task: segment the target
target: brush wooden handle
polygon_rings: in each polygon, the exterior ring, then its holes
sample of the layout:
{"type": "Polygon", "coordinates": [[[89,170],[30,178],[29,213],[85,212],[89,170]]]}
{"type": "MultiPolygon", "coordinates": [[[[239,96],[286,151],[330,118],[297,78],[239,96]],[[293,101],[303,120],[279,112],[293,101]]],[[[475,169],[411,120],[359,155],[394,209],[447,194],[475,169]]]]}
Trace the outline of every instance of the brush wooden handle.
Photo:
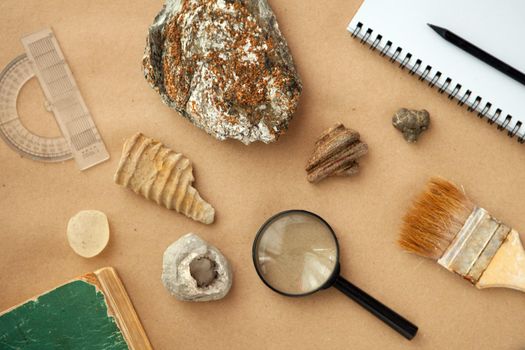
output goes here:
{"type": "Polygon", "coordinates": [[[507,237],[498,250],[476,285],[479,288],[501,287],[514,289],[525,292],[525,251],[521,242],[518,232],[512,230],[507,237]]]}

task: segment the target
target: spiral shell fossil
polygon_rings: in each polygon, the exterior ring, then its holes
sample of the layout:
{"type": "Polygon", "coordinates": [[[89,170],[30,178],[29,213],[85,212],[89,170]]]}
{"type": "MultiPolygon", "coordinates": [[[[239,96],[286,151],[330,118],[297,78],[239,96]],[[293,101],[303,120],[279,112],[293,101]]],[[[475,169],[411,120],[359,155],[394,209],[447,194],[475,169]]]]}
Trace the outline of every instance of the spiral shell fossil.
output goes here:
{"type": "Polygon", "coordinates": [[[121,158],[114,179],[117,184],[127,187],[146,198],[154,201],[158,204],[181,213],[194,220],[207,224],[213,223],[215,212],[214,208],[202,198],[198,192],[192,185],[194,180],[192,162],[183,155],[168,148],[158,141],[138,133],[125,141],[121,158]]]}

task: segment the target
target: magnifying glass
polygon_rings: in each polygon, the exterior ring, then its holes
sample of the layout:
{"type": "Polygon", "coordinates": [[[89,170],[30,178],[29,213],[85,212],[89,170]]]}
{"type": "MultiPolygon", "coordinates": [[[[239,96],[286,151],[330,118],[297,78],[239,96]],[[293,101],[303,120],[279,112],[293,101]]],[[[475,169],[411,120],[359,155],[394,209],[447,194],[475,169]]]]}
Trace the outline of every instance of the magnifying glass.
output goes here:
{"type": "Polygon", "coordinates": [[[267,220],[259,230],[253,243],[252,256],[256,271],[263,282],[274,291],[283,295],[292,297],[305,296],[327,288],[333,286],[359,304],[409,340],[416,335],[419,328],[339,275],[340,270],[339,259],[339,248],[336,236],[333,230],[326,221],[316,214],[302,210],[289,210],[277,214],[267,220]]]}

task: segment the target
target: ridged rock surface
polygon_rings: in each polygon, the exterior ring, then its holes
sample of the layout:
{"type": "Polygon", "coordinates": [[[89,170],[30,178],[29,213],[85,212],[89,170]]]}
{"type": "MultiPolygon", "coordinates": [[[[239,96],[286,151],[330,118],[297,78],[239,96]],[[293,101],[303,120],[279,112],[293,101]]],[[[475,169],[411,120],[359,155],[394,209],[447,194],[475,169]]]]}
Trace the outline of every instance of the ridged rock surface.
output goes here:
{"type": "Polygon", "coordinates": [[[202,223],[209,224],[214,221],[215,210],[210,204],[203,200],[192,184],[194,180],[192,164],[188,158],[164,146],[161,142],[147,137],[139,132],[125,141],[121,158],[114,179],[117,184],[127,187],[146,198],[154,201],[158,204],[174,210],[202,223]]]}
{"type": "Polygon", "coordinates": [[[286,42],[280,31],[274,14],[266,0],[168,0],[149,29],[143,64],[146,79],[159,94],[167,105],[176,110],[198,127],[221,140],[228,138],[237,139],[246,144],[256,141],[273,142],[286,130],[298,103],[302,86],[286,42]]]}
{"type": "Polygon", "coordinates": [[[313,154],[308,161],[306,166],[307,176],[307,180],[314,183],[320,181],[329,176],[351,176],[359,172],[359,167],[358,159],[368,153],[368,145],[360,140],[360,135],[357,131],[347,128],[342,123],[338,123],[323,132],[316,142],[313,154]]]}

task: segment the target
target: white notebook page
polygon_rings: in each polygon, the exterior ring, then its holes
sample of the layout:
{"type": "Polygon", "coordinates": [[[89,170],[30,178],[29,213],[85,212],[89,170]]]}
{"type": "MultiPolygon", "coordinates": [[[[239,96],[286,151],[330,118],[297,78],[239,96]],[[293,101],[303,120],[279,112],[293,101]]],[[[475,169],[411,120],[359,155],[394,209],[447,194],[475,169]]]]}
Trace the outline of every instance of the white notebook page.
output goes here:
{"type": "Polygon", "coordinates": [[[430,23],[445,28],[451,31],[520,71],[525,73],[525,48],[523,44],[525,29],[525,1],[515,0],[496,1],[492,0],[423,0],[365,0],[348,26],[348,30],[352,30],[359,21],[363,24],[362,32],[373,28],[372,39],[381,34],[383,43],[389,40],[393,43],[391,52],[400,46],[403,50],[400,58],[408,52],[412,53],[411,64],[418,58],[422,61],[420,72],[428,65],[432,66],[432,75],[439,70],[442,74],[439,81],[443,82],[448,77],[452,79],[451,88],[460,83],[462,88],[458,96],[463,94],[468,89],[472,91],[469,101],[473,102],[477,96],[482,97],[481,108],[488,102],[492,103],[491,113],[499,107],[502,111],[498,121],[502,124],[508,114],[513,117],[507,129],[512,130],[518,120],[524,124],[518,132],[518,136],[525,136],[525,86],[444,40],[426,24],[430,23]]]}

